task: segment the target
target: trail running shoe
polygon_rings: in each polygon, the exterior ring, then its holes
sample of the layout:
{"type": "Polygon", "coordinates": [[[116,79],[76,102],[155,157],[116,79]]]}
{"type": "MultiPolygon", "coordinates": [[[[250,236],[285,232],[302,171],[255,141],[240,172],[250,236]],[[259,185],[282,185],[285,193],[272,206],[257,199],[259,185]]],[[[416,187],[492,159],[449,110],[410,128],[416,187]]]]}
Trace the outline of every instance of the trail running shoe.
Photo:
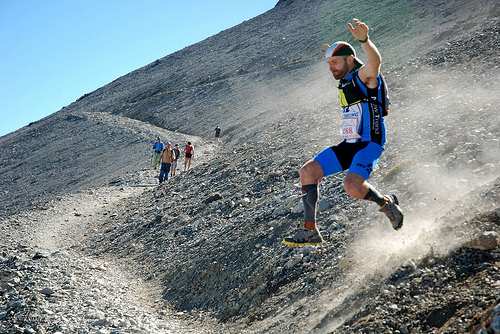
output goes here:
{"type": "Polygon", "coordinates": [[[403,224],[403,220],[404,216],[402,210],[400,209],[398,200],[396,196],[393,194],[389,196],[385,196],[386,201],[384,205],[378,211],[385,213],[391,222],[394,229],[397,230],[401,229],[403,224]]]}
{"type": "Polygon", "coordinates": [[[301,227],[293,237],[286,237],[283,239],[283,243],[293,247],[309,245],[318,245],[323,243],[323,239],[317,227],[315,230],[303,229],[301,227]]]}

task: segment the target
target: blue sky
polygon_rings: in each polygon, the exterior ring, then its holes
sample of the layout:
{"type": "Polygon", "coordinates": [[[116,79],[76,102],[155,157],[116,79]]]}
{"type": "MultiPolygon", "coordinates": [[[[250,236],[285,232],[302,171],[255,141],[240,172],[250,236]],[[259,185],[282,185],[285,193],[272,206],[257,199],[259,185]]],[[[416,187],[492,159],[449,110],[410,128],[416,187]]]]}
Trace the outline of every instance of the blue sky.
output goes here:
{"type": "Polygon", "coordinates": [[[274,7],[278,0],[255,0],[249,1],[229,0],[61,0],[0,0],[0,137],[57,111],[73,102],[81,96],[103,86],[119,77],[176,51],[261,14],[274,7]]]}

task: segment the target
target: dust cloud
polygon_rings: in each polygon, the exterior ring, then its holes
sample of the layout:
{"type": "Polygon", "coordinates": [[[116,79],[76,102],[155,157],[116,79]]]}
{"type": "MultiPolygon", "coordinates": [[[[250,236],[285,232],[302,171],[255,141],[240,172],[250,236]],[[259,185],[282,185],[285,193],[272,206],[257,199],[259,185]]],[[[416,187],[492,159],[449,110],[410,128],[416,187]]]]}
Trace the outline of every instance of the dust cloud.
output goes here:
{"type": "MultiPolygon", "coordinates": [[[[405,214],[405,221],[401,231],[393,231],[384,216],[368,204],[365,211],[370,222],[360,226],[357,234],[345,257],[340,259],[338,265],[347,269],[345,277],[339,285],[332,287],[337,293],[335,298],[325,304],[326,310],[318,317],[323,319],[346,300],[374,282],[379,282],[401,266],[415,266],[422,259],[445,255],[458,247],[473,236],[473,227],[467,222],[473,217],[498,205],[481,196],[481,191],[499,176],[500,142],[499,135],[500,117],[496,107],[500,102],[498,78],[494,73],[478,74],[468,71],[421,68],[417,70],[411,69],[393,73],[391,79],[396,88],[391,95],[392,104],[391,113],[386,120],[389,140],[386,151],[382,156],[379,168],[370,182],[385,193],[389,191],[396,193],[405,214]]],[[[343,321],[332,321],[326,330],[334,330],[343,321]]]]}

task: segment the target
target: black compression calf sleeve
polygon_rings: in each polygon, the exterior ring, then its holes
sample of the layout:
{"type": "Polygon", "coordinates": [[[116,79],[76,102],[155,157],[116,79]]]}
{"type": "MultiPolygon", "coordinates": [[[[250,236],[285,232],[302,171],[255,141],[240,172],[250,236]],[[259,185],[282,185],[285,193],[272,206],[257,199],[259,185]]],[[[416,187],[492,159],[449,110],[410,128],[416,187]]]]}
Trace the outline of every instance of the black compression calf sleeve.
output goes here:
{"type": "Polygon", "coordinates": [[[318,184],[312,184],[310,185],[306,185],[302,186],[302,197],[304,205],[304,215],[305,221],[316,223],[316,206],[318,198],[318,184]]]}
{"type": "Polygon", "coordinates": [[[369,190],[367,194],[364,198],[366,200],[374,201],[375,202],[380,206],[384,205],[385,203],[385,197],[382,195],[374,188],[370,185],[369,186],[369,190]]]}

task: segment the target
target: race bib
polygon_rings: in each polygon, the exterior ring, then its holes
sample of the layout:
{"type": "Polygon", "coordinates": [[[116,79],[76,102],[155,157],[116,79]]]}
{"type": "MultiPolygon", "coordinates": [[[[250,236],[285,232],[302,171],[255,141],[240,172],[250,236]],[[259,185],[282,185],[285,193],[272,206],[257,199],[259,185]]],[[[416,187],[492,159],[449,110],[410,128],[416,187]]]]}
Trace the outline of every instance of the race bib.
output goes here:
{"type": "Polygon", "coordinates": [[[343,119],[342,123],[341,134],[345,139],[347,141],[354,141],[361,138],[361,136],[358,132],[358,128],[361,118],[361,113],[362,115],[361,108],[357,105],[351,105],[353,106],[343,107],[343,119]]]}

